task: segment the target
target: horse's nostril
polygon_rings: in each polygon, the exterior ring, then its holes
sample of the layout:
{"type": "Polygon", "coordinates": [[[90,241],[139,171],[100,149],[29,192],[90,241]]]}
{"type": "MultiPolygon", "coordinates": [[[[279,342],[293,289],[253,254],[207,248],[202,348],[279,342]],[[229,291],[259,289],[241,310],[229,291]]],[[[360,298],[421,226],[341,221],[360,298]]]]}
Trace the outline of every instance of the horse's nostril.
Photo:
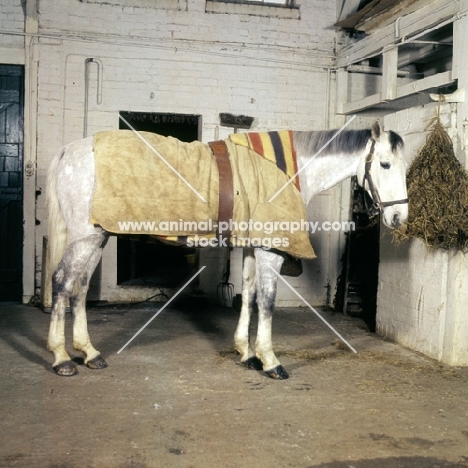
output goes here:
{"type": "Polygon", "coordinates": [[[401,223],[400,219],[400,215],[399,213],[395,213],[393,216],[392,221],[392,225],[395,229],[396,228],[400,227],[401,223]]]}

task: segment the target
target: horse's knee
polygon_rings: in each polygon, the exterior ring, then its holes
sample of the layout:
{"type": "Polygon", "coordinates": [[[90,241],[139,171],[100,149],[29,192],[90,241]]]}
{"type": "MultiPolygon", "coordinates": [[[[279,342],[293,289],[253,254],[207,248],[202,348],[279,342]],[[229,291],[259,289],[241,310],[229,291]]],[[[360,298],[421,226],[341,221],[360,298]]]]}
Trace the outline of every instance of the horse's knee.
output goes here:
{"type": "Polygon", "coordinates": [[[72,295],[76,280],[80,282],[77,289],[81,290],[86,289],[87,284],[92,271],[87,271],[90,260],[95,252],[103,248],[109,237],[104,234],[95,234],[76,240],[69,244],[57,268],[52,277],[52,283],[53,293],[61,295],[72,295]]]}
{"type": "Polygon", "coordinates": [[[52,292],[54,296],[63,296],[61,295],[69,296],[73,293],[73,282],[69,280],[69,278],[65,269],[65,268],[59,265],[56,271],[52,277],[52,292]]]}

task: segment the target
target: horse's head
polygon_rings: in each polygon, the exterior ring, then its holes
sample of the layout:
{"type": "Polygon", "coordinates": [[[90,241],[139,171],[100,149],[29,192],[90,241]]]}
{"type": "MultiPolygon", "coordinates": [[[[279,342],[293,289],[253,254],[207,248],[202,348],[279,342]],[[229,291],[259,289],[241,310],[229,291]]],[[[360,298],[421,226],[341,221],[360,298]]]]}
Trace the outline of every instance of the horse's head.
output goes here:
{"type": "Polygon", "coordinates": [[[382,129],[378,121],[373,124],[371,131],[371,138],[368,143],[358,170],[358,179],[372,199],[373,204],[370,208],[370,214],[376,215],[381,211],[384,223],[391,228],[398,228],[406,221],[408,214],[408,205],[406,181],[406,165],[403,155],[403,141],[400,136],[391,131],[387,132],[382,129]]]}

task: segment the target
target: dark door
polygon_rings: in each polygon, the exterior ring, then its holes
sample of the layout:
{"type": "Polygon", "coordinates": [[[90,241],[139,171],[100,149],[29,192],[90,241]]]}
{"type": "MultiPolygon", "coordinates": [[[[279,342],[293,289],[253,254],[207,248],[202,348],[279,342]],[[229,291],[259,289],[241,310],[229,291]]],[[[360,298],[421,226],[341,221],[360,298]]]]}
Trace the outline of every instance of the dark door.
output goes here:
{"type": "MultiPolygon", "coordinates": [[[[117,284],[136,285],[155,285],[159,287],[174,287],[180,285],[187,275],[192,274],[187,255],[193,254],[195,250],[172,246],[156,241],[148,236],[140,235],[137,240],[130,240],[126,238],[117,238],[117,284]]],[[[182,141],[189,142],[197,140],[199,136],[200,116],[196,115],[131,112],[123,112],[119,113],[136,131],[146,131],[177,138],[182,141]]],[[[120,129],[128,129],[127,125],[120,120],[120,129]]]]}
{"type": "Polygon", "coordinates": [[[22,295],[22,248],[23,240],[22,187],[23,131],[23,66],[0,65],[0,301],[21,301],[22,295]]]}

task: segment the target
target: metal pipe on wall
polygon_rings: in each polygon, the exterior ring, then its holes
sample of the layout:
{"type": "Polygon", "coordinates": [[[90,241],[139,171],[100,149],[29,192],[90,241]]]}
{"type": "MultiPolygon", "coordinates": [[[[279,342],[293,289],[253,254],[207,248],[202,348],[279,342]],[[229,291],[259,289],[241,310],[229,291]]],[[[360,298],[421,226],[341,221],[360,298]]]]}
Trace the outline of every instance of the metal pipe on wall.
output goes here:
{"type": "Polygon", "coordinates": [[[96,98],[96,102],[99,106],[102,102],[102,75],[103,65],[101,60],[96,58],[85,58],[85,67],[84,100],[84,108],[83,131],[83,138],[87,137],[88,115],[89,84],[89,65],[93,63],[97,64],[97,83],[96,98]]]}

